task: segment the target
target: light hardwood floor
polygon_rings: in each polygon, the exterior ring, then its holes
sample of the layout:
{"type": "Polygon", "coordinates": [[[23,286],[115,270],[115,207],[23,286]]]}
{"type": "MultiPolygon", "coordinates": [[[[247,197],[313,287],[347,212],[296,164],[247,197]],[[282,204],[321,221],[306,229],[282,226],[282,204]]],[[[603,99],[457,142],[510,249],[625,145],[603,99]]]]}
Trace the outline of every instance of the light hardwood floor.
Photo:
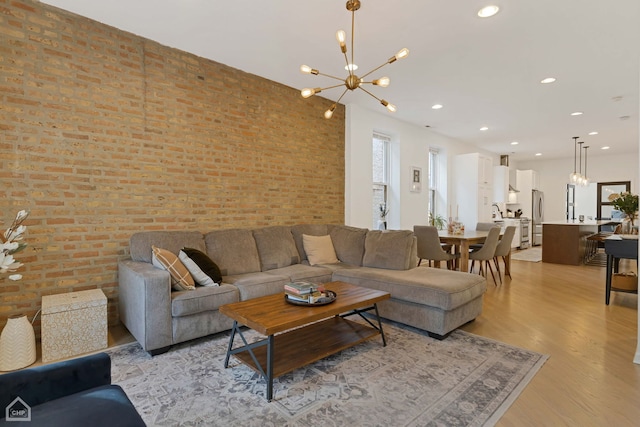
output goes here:
{"type": "MultiPolygon", "coordinates": [[[[637,295],[624,293],[612,293],[610,305],[605,305],[605,268],[590,266],[567,266],[538,262],[512,261],[512,279],[496,287],[490,277],[482,315],[462,328],[469,332],[549,355],[549,359],[498,423],[497,426],[640,426],[640,365],[633,363],[637,338],[637,295]]],[[[636,270],[635,263],[624,260],[621,270],[636,270]]]]}
{"type": "MultiPolygon", "coordinates": [[[[502,284],[495,287],[490,277],[482,315],[462,328],[469,332],[549,355],[549,359],[498,423],[498,427],[595,426],[608,426],[623,427],[640,425],[640,366],[633,363],[637,337],[637,294],[612,293],[611,305],[606,306],[604,300],[605,268],[589,266],[569,266],[513,260],[512,265],[512,280],[508,279],[502,284]]],[[[118,345],[131,341],[131,337],[122,326],[110,329],[109,346],[118,345]]],[[[623,261],[622,270],[635,269],[635,264],[623,261]]]]}

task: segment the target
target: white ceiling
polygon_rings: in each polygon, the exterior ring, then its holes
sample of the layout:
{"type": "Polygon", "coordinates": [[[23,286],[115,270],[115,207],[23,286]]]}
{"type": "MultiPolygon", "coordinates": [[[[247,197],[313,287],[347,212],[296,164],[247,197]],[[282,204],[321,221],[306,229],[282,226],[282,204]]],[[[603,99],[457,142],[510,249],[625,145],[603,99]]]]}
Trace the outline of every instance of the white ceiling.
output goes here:
{"type": "MultiPolygon", "coordinates": [[[[518,160],[533,160],[535,153],[542,153],[541,159],[573,157],[573,136],[579,136],[589,148],[589,158],[602,154],[637,153],[639,138],[640,28],[640,0],[361,0],[363,6],[356,12],[355,63],[365,72],[383,63],[403,47],[410,48],[410,57],[386,66],[369,77],[390,76],[390,87],[371,87],[372,92],[398,106],[396,118],[421,126],[428,125],[436,132],[518,160]],[[500,6],[500,12],[492,18],[480,19],[475,13],[488,3],[500,6]],[[539,81],[550,76],[557,78],[556,83],[544,85],[539,81]],[[430,109],[436,102],[445,105],[441,110],[430,109]],[[573,111],[585,112],[579,117],[570,116],[573,111]],[[607,144],[611,150],[599,150],[607,144]]],[[[301,74],[298,67],[304,63],[328,74],[346,77],[345,62],[334,37],[337,29],[345,29],[350,47],[351,14],[345,9],[345,0],[260,0],[248,1],[196,0],[45,0],[50,4],[170,46],[300,89],[304,87],[326,87],[340,82],[324,77],[301,74]]],[[[347,93],[341,102],[357,104],[390,115],[377,101],[361,91],[347,93]]],[[[321,92],[321,96],[335,100],[343,91],[338,88],[321,92]]]]}

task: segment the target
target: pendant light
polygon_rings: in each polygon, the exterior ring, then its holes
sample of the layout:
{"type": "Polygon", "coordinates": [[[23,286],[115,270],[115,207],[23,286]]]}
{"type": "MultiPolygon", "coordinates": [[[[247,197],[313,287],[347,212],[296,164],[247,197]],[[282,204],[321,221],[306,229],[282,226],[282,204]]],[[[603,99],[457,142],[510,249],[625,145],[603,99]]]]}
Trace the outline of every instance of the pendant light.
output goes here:
{"type": "Polygon", "coordinates": [[[582,144],[585,142],[578,142],[579,146],[579,171],[577,180],[577,184],[581,186],[583,186],[584,177],[582,174],[582,144]]]}
{"type": "Polygon", "coordinates": [[[585,158],[585,169],[582,182],[582,185],[586,187],[587,186],[589,185],[590,181],[587,174],[587,149],[590,147],[588,146],[584,146],[585,158]]]}
{"type": "Polygon", "coordinates": [[[577,144],[577,139],[580,137],[575,136],[574,138],[573,136],[574,142],[574,168],[573,172],[569,175],[569,180],[571,184],[577,184],[578,182],[579,175],[576,170],[577,144]]]}

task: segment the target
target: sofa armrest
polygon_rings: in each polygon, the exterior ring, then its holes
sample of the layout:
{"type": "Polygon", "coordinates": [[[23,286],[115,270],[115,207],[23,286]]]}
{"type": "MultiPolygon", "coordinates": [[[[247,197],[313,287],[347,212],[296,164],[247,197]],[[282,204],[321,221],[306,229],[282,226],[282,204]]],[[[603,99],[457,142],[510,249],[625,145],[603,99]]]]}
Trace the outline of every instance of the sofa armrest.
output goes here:
{"type": "Polygon", "coordinates": [[[119,281],[119,315],[122,322],[141,345],[145,351],[149,352],[167,347],[173,344],[171,305],[171,284],[169,272],[155,267],[150,263],[128,260],[123,260],[118,263],[119,281]]]}
{"type": "Polygon", "coordinates": [[[18,397],[31,407],[69,395],[111,383],[111,361],[108,353],[99,353],[92,355],[21,370],[0,375],[0,408],[5,408],[18,397]]]}

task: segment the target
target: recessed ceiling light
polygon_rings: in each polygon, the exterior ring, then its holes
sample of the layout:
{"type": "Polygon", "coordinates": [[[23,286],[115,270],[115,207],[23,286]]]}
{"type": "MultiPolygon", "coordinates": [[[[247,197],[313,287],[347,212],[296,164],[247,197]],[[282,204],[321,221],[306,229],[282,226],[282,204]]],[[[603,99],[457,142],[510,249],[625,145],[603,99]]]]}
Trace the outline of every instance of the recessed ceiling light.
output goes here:
{"type": "Polygon", "coordinates": [[[583,114],[583,112],[577,111],[570,114],[573,116],[578,116],[583,114]]]}
{"type": "Polygon", "coordinates": [[[536,153],[535,156],[542,156],[542,153],[536,153]]]}
{"type": "Polygon", "coordinates": [[[499,9],[499,7],[494,5],[484,7],[478,11],[478,16],[482,18],[485,18],[493,16],[498,13],[499,9]]]}
{"type": "Polygon", "coordinates": [[[607,150],[611,148],[608,146],[604,146],[600,148],[603,150],[607,150]]]}
{"type": "Polygon", "coordinates": [[[546,84],[555,82],[556,80],[556,79],[552,77],[549,77],[542,80],[541,81],[542,84],[546,84]]]}
{"type": "Polygon", "coordinates": [[[481,127],[480,130],[481,131],[485,131],[489,129],[488,127],[484,126],[485,127],[481,127]]]}
{"type": "Polygon", "coordinates": [[[592,131],[594,132],[589,132],[588,136],[589,135],[596,135],[599,133],[596,131],[592,131]]]}
{"type": "Polygon", "coordinates": [[[443,105],[439,104],[436,104],[434,105],[430,108],[435,109],[437,109],[435,110],[443,108],[443,105]]]}
{"type": "Polygon", "coordinates": [[[509,144],[513,145],[517,145],[520,143],[516,141],[514,141],[509,144]]]}

